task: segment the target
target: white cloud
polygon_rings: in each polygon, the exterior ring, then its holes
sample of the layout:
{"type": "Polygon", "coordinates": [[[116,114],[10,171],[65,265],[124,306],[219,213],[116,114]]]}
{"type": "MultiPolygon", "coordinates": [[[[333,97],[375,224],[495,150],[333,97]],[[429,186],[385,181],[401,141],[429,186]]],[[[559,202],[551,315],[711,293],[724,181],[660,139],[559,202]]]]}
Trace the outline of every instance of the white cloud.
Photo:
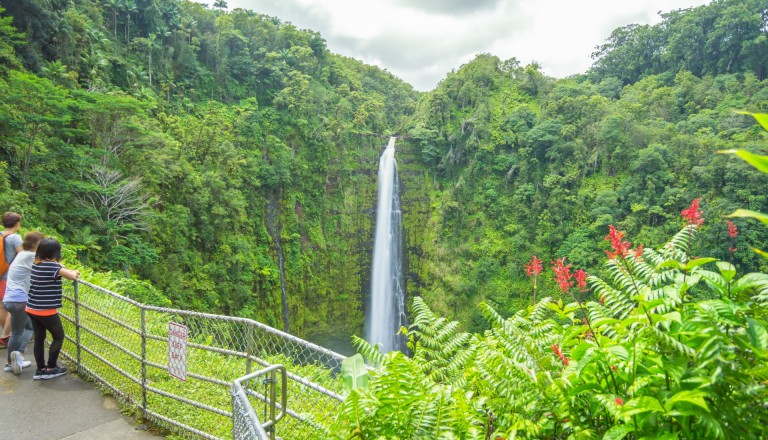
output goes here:
{"type": "Polygon", "coordinates": [[[652,24],[661,21],[658,13],[705,4],[710,0],[655,0],[639,1],[617,0],[446,0],[280,0],[228,0],[229,9],[240,7],[280,18],[302,29],[311,29],[320,33],[327,42],[329,50],[384,68],[421,90],[431,90],[450,71],[456,69],[480,53],[490,53],[503,59],[516,58],[525,64],[535,61],[541,64],[544,72],[553,76],[562,77],[586,71],[592,62],[590,56],[595,47],[603,43],[615,28],[633,23],[652,24]]]}

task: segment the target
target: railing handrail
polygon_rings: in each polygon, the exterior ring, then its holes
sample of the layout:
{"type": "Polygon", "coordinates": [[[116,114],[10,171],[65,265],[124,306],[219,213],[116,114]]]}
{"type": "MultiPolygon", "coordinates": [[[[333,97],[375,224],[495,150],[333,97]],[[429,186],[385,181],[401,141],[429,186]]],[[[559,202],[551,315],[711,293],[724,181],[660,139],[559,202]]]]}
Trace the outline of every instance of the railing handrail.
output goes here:
{"type": "Polygon", "coordinates": [[[143,309],[162,313],[177,314],[191,316],[196,316],[204,318],[221,319],[231,322],[242,322],[259,328],[265,331],[320,352],[335,358],[341,362],[347,357],[321,346],[305,340],[275,328],[249,318],[213,314],[186,310],[161,307],[144,304],[86,281],[79,279],[73,282],[78,283],[112,296],[117,297],[124,301],[143,309]]]}

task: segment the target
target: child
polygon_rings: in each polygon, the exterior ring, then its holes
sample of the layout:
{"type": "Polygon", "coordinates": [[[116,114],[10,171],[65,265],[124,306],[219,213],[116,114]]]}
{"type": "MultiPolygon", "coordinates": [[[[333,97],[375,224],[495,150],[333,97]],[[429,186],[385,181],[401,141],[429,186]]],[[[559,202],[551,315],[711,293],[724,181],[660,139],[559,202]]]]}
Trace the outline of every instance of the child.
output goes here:
{"type": "Polygon", "coordinates": [[[61,245],[55,238],[46,238],[41,241],[37,248],[35,262],[32,266],[31,275],[31,282],[26,311],[31,318],[34,330],[34,353],[37,366],[33,379],[51,379],[67,374],[67,369],[57,365],[57,361],[64,339],[64,330],[57,309],[62,307],[62,277],[72,280],[79,278],[79,271],[64,268],[59,262],[61,258],[61,245]],[[53,340],[50,346],[48,360],[46,365],[44,352],[45,346],[46,331],[51,333],[53,340]]]}
{"type": "Polygon", "coordinates": [[[16,255],[8,270],[7,277],[7,284],[3,304],[10,315],[11,323],[11,332],[8,344],[8,357],[3,371],[11,371],[17,375],[21,374],[21,370],[30,366],[31,362],[23,358],[24,350],[31,336],[33,327],[30,319],[25,310],[29,292],[31,271],[38,245],[46,237],[40,232],[33,231],[25,234],[21,252],[16,255]]]}
{"type": "MultiPolygon", "coordinates": [[[[4,228],[2,235],[4,254],[0,258],[5,258],[6,264],[11,264],[17,253],[22,250],[22,237],[16,232],[19,230],[22,217],[20,214],[13,212],[5,212],[2,217],[2,224],[4,228]]],[[[9,341],[10,331],[10,318],[2,303],[6,287],[7,277],[7,271],[0,275],[0,330],[2,330],[2,335],[0,335],[0,348],[5,348],[9,341]]]]}

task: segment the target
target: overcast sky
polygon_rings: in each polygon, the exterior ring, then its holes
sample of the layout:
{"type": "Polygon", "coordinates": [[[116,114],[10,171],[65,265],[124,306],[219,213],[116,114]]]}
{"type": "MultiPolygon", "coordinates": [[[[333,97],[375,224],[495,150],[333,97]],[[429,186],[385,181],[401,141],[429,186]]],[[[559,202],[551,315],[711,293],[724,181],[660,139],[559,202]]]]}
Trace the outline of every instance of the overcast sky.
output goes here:
{"type": "Polygon", "coordinates": [[[592,63],[591,54],[597,46],[605,42],[613,29],[632,23],[655,24],[661,20],[658,13],[708,4],[709,0],[359,0],[227,0],[229,10],[240,7],[276,17],[301,29],[310,29],[321,33],[330,51],[382,67],[422,91],[432,90],[447,73],[457,69],[480,53],[490,53],[504,60],[515,57],[524,65],[536,61],[547,74],[558,78],[585,72],[592,63]]]}

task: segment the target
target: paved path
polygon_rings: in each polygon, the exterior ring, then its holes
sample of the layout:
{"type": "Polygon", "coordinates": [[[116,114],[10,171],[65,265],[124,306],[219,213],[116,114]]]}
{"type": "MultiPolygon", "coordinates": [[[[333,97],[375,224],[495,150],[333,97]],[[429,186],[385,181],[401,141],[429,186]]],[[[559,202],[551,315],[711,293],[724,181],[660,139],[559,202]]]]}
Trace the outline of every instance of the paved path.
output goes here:
{"type": "MultiPolygon", "coordinates": [[[[12,373],[0,371],[0,428],[3,439],[24,440],[38,439],[43,440],[65,439],[70,440],[157,440],[161,438],[146,431],[144,425],[136,426],[137,422],[120,412],[117,402],[112,397],[103,395],[92,383],[87,382],[70,372],[63,376],[48,380],[33,380],[34,368],[34,358],[31,354],[32,345],[28,345],[27,357],[33,364],[18,376],[12,373]]],[[[0,352],[0,359],[5,360],[8,352],[4,348],[0,352]]],[[[59,365],[66,364],[60,360],[59,365]]]]}

